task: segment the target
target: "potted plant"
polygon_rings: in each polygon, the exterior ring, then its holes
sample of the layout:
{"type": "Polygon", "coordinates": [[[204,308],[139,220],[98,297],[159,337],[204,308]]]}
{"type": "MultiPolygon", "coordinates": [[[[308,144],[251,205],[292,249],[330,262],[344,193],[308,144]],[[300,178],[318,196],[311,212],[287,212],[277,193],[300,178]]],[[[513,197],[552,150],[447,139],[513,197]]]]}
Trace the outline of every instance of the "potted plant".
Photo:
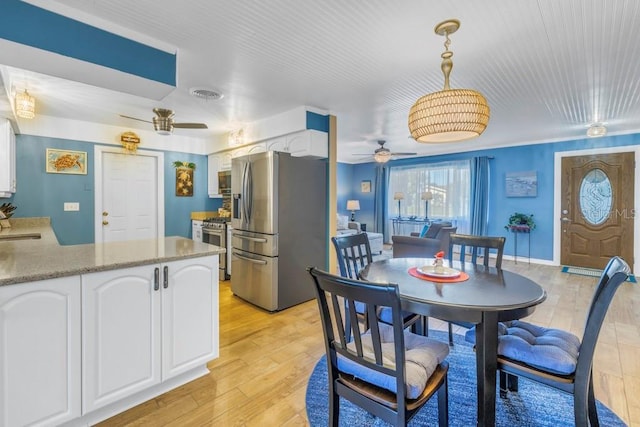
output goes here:
{"type": "Polygon", "coordinates": [[[510,231],[520,231],[527,232],[531,230],[535,229],[535,223],[533,218],[534,214],[529,214],[529,215],[517,212],[516,212],[509,217],[508,224],[504,228],[510,231]]]}

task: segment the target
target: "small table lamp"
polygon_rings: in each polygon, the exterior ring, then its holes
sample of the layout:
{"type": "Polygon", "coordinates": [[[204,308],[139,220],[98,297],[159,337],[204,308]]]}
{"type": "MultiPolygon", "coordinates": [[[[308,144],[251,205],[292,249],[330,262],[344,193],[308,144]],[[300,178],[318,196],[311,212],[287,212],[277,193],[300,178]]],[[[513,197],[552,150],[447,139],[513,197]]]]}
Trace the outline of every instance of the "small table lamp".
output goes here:
{"type": "Polygon", "coordinates": [[[427,192],[423,192],[421,196],[421,199],[425,201],[425,220],[428,220],[428,207],[429,201],[433,199],[433,193],[430,191],[425,191],[427,192]]]}
{"type": "Polygon", "coordinates": [[[404,196],[403,192],[395,192],[394,195],[394,200],[397,200],[398,202],[398,218],[402,217],[401,216],[401,200],[405,199],[404,198],[404,196]]]}
{"type": "Polygon", "coordinates": [[[347,203],[346,209],[350,211],[351,211],[351,221],[355,221],[355,211],[360,210],[360,207],[359,200],[348,200],[347,203]]]}

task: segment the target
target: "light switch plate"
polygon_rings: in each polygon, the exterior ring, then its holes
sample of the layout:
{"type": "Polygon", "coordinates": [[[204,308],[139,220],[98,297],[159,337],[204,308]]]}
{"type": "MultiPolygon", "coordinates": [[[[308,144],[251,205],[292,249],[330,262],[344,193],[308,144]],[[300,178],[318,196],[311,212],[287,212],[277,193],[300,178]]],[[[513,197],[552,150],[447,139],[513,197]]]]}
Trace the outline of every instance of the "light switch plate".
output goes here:
{"type": "Polygon", "coordinates": [[[65,202],[64,205],[64,211],[79,211],[79,202],[65,202]]]}

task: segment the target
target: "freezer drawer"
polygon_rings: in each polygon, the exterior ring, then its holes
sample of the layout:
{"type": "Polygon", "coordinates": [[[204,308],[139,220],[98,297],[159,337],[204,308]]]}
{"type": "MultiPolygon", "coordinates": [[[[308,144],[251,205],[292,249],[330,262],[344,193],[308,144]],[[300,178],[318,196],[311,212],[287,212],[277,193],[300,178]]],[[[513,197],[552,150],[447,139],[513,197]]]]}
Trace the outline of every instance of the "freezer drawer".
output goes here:
{"type": "Polygon", "coordinates": [[[251,303],[270,311],[274,311],[278,310],[277,288],[278,284],[278,257],[268,257],[254,254],[240,250],[234,247],[232,250],[232,266],[233,274],[231,277],[231,288],[233,293],[237,296],[251,303]]]}
{"type": "Polygon", "coordinates": [[[258,233],[234,229],[232,232],[232,247],[241,251],[272,257],[278,256],[278,236],[269,234],[258,233]]]}

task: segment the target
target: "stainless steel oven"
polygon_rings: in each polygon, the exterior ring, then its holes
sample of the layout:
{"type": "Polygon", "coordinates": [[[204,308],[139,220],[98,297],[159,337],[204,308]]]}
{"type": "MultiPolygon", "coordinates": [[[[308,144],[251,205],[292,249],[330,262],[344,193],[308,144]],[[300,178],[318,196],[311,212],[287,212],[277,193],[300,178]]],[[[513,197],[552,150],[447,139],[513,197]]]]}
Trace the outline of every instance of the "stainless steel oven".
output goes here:
{"type": "Polygon", "coordinates": [[[230,276],[229,268],[227,268],[230,242],[228,241],[227,230],[227,222],[221,218],[211,218],[205,220],[202,229],[203,242],[224,248],[226,252],[220,254],[219,263],[219,280],[229,280],[230,276]]]}

